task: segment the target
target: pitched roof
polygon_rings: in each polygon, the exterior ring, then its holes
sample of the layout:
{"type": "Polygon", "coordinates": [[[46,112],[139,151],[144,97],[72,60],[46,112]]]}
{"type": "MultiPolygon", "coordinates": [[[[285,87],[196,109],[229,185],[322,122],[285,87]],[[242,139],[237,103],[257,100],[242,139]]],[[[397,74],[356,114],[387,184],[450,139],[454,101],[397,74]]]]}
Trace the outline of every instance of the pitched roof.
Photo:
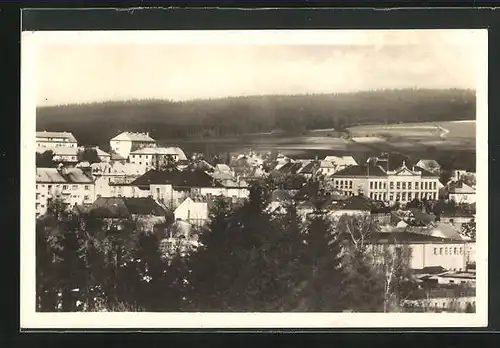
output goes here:
{"type": "Polygon", "coordinates": [[[321,161],[320,162],[320,167],[323,168],[334,168],[334,166],[332,162],[331,161],[323,160],[321,161]]]}
{"type": "Polygon", "coordinates": [[[133,215],[147,215],[164,216],[166,212],[158,203],[151,198],[143,198],[109,197],[99,197],[91,206],[89,209],[90,214],[97,217],[108,218],[127,218],[133,215]]]}
{"type": "Polygon", "coordinates": [[[429,243],[436,242],[434,243],[450,242],[454,241],[447,238],[438,237],[424,234],[408,232],[376,232],[372,234],[371,239],[372,243],[386,243],[390,242],[403,243],[429,243]]]}
{"type": "Polygon", "coordinates": [[[160,185],[163,184],[170,184],[179,187],[222,187],[221,183],[203,171],[199,170],[183,170],[185,171],[173,170],[170,171],[166,170],[162,171],[156,170],[150,170],[132,182],[130,185],[135,186],[148,186],[152,184],[160,185]]]}
{"type": "Polygon", "coordinates": [[[301,168],[299,169],[298,173],[305,174],[312,174],[317,164],[315,161],[310,161],[310,162],[306,164],[301,168]]]}
{"type": "Polygon", "coordinates": [[[337,177],[341,176],[343,177],[362,176],[366,177],[367,176],[373,176],[380,177],[387,176],[386,172],[379,166],[359,165],[349,166],[333,174],[333,177],[337,177]]]}
{"type": "Polygon", "coordinates": [[[231,168],[226,164],[218,164],[215,166],[218,171],[227,172],[231,172],[231,168]]]}
{"type": "Polygon", "coordinates": [[[36,132],[36,137],[39,138],[60,138],[65,139],[69,142],[71,142],[76,143],[77,141],[73,134],[69,132],[58,132],[38,131],[40,132],[36,132]]]}
{"type": "Polygon", "coordinates": [[[428,168],[426,169],[435,168],[440,168],[440,166],[438,162],[436,160],[432,159],[421,159],[417,162],[416,166],[423,167],[428,168]]]}
{"type": "Polygon", "coordinates": [[[36,182],[49,183],[58,183],[81,184],[93,184],[93,179],[88,176],[79,168],[66,168],[60,172],[57,168],[36,168],[36,182]]]}
{"type": "Polygon", "coordinates": [[[422,177],[438,177],[440,176],[434,173],[433,173],[426,169],[418,166],[415,166],[414,169],[416,171],[420,171],[422,177]]]}
{"type": "Polygon", "coordinates": [[[342,202],[340,210],[351,210],[366,211],[370,211],[381,208],[380,205],[376,202],[363,195],[355,195],[357,196],[352,196],[342,202]]]}
{"type": "Polygon", "coordinates": [[[333,162],[334,165],[341,166],[348,166],[357,165],[357,163],[352,156],[326,156],[324,160],[327,161],[333,162]]]}
{"type": "Polygon", "coordinates": [[[121,133],[110,140],[128,140],[134,142],[155,142],[155,140],[150,137],[147,133],[131,132],[127,132],[127,131],[121,133]]]}
{"type": "Polygon", "coordinates": [[[454,183],[450,183],[448,186],[448,192],[451,194],[473,194],[476,192],[473,188],[466,184],[462,182],[458,182],[454,183]]]}

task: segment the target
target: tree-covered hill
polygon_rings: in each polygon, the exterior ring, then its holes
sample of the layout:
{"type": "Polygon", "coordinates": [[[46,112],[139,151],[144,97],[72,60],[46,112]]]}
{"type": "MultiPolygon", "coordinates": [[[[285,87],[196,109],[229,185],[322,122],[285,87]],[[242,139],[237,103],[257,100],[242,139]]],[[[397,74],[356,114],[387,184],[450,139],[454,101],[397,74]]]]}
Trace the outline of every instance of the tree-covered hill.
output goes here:
{"type": "Polygon", "coordinates": [[[164,100],[138,100],[44,107],[37,108],[37,130],[66,131],[73,132],[81,144],[105,144],[112,137],[125,130],[149,132],[156,139],[188,137],[214,137],[273,131],[278,129],[294,133],[301,133],[308,129],[329,128],[343,129],[348,126],[366,124],[458,120],[475,119],[475,92],[470,90],[429,90],[408,89],[404,90],[389,90],[339,94],[313,94],[309,95],[232,97],[222,99],[175,102],[164,100]]]}

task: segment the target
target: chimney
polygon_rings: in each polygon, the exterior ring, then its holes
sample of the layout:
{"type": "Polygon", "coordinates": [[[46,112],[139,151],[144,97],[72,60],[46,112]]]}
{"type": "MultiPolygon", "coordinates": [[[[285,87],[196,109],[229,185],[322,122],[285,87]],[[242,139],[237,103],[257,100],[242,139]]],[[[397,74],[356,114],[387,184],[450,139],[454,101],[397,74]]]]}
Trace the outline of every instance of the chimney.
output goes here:
{"type": "Polygon", "coordinates": [[[149,132],[146,132],[146,136],[149,136],[149,132]]]}

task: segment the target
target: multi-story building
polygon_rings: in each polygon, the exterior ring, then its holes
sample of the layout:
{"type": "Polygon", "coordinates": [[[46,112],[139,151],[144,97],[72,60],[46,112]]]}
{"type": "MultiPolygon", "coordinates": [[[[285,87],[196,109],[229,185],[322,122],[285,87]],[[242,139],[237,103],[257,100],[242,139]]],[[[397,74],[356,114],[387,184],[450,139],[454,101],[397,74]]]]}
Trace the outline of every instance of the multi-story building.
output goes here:
{"type": "Polygon", "coordinates": [[[58,147],[51,150],[53,153],[53,161],[57,163],[73,163],[73,164],[78,162],[78,149],[74,147],[58,147]]]}
{"type": "Polygon", "coordinates": [[[412,169],[407,168],[404,162],[401,167],[393,171],[386,171],[380,166],[365,165],[351,166],[335,173],[332,178],[335,188],[348,195],[354,195],[360,192],[371,199],[394,203],[395,202],[406,203],[416,199],[423,199],[434,200],[438,199],[438,193],[440,186],[438,176],[424,169],[416,167],[412,169]]]}
{"type": "Polygon", "coordinates": [[[130,191],[127,185],[145,173],[144,168],[143,167],[133,163],[124,163],[116,162],[110,163],[103,162],[99,163],[95,163],[91,165],[92,176],[95,178],[95,193],[96,197],[111,197],[120,195],[133,197],[134,196],[127,193],[130,191]],[[123,186],[127,186],[127,188],[123,188],[123,186]]]}
{"type": "Polygon", "coordinates": [[[93,203],[95,198],[95,191],[94,182],[92,178],[79,168],[36,168],[36,215],[37,217],[46,213],[47,207],[51,200],[58,198],[62,200],[69,208],[75,205],[89,205],[93,203]]]}
{"type": "Polygon", "coordinates": [[[36,132],[36,143],[37,147],[36,151],[41,153],[46,151],[51,150],[62,147],[69,148],[77,148],[78,144],[76,139],[72,133],[66,132],[51,132],[44,131],[40,132],[36,132]]]}
{"type": "Polygon", "coordinates": [[[170,147],[166,148],[160,147],[145,147],[137,150],[133,151],[129,154],[129,161],[140,166],[144,168],[144,172],[145,172],[151,169],[157,169],[167,162],[169,159],[175,162],[187,160],[183,150],[177,147],[170,147]]]}
{"type": "Polygon", "coordinates": [[[118,154],[124,158],[128,158],[130,153],[141,148],[148,147],[156,147],[156,141],[149,136],[149,133],[123,132],[110,140],[110,147],[112,151],[118,154]]]}

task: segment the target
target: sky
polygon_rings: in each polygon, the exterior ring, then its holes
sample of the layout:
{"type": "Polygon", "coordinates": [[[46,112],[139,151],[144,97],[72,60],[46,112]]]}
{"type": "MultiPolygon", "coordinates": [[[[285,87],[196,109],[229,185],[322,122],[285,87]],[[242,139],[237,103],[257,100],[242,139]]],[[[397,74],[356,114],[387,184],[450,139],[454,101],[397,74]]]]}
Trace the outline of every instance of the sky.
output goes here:
{"type": "Polygon", "coordinates": [[[47,40],[38,43],[36,51],[36,103],[40,106],[113,100],[144,99],[148,98],[178,100],[200,99],[250,95],[354,92],[364,90],[404,88],[475,88],[477,59],[482,52],[473,35],[463,31],[443,32],[407,31],[377,33],[357,31],[357,36],[342,36],[343,39],[323,40],[292,40],[289,34],[286,40],[251,40],[243,36],[238,40],[154,40],[124,39],[127,34],[122,33],[104,41],[74,38],[70,40],[47,40]]]}

